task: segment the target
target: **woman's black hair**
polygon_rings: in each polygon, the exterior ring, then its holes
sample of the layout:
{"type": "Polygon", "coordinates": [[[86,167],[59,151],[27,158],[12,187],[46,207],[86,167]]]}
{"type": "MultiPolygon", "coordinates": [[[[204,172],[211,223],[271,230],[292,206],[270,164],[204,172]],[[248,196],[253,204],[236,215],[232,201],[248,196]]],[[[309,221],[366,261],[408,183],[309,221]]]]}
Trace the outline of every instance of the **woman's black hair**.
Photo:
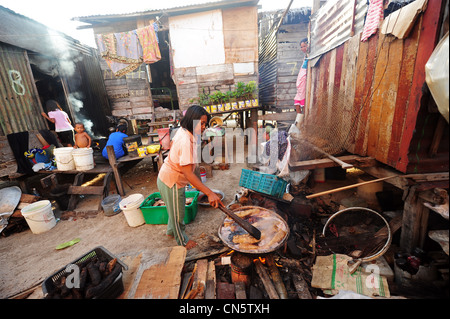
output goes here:
{"type": "Polygon", "coordinates": [[[180,126],[184,128],[193,134],[193,129],[194,121],[199,121],[203,115],[207,115],[207,123],[209,123],[210,119],[210,114],[202,107],[198,105],[191,105],[187,110],[184,117],[182,118],[180,122],[180,126]]]}
{"type": "Polygon", "coordinates": [[[302,44],[300,43],[307,43],[308,44],[309,43],[308,38],[304,38],[298,43],[302,44]]]}
{"type": "Polygon", "coordinates": [[[58,104],[59,103],[54,100],[48,100],[46,103],[46,107],[47,111],[51,111],[60,110],[60,109],[58,104]]]}

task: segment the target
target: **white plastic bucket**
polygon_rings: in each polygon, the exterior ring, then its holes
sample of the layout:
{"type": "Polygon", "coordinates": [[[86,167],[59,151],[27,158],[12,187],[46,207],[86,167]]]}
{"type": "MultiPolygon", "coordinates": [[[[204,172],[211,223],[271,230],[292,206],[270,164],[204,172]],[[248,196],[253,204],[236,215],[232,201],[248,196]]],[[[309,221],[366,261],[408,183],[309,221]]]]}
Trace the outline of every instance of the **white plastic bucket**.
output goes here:
{"type": "Polygon", "coordinates": [[[56,225],[56,219],[54,215],[52,209],[50,200],[41,200],[26,206],[27,207],[22,208],[21,212],[23,216],[26,220],[29,226],[31,231],[35,234],[39,234],[48,231],[56,225]]]}
{"type": "Polygon", "coordinates": [[[73,149],[72,153],[75,165],[76,170],[82,171],[89,170],[94,168],[94,163],[93,152],[92,148],[76,148],[78,149],[73,149]]]}
{"type": "Polygon", "coordinates": [[[57,166],[57,169],[63,171],[71,170],[75,170],[75,165],[72,153],[73,151],[73,147],[63,147],[59,148],[55,148],[53,152],[57,166]]]}
{"type": "Polygon", "coordinates": [[[120,201],[119,205],[124,214],[127,221],[130,227],[136,227],[141,225],[145,223],[145,222],[140,206],[144,200],[144,196],[141,194],[133,194],[120,201]]]}

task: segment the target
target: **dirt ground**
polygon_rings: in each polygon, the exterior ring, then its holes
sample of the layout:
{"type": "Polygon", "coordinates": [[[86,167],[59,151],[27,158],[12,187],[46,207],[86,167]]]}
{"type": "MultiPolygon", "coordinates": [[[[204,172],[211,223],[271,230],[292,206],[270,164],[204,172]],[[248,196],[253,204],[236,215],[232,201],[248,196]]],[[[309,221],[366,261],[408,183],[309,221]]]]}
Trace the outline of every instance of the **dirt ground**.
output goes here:
{"type": "MultiPolygon", "coordinates": [[[[91,250],[98,246],[102,246],[116,256],[133,255],[158,248],[176,246],[175,240],[165,236],[166,225],[154,225],[146,224],[136,227],[129,226],[123,213],[107,217],[101,210],[96,216],[89,218],[81,218],[58,221],[55,227],[44,233],[34,234],[29,229],[19,233],[14,233],[7,237],[0,237],[0,298],[5,299],[16,295],[33,287],[40,285],[46,278],[91,250]],[[76,238],[81,238],[80,242],[70,247],[60,250],[54,249],[58,245],[76,238]]],[[[199,205],[197,215],[194,221],[186,225],[186,231],[191,240],[198,241],[198,246],[188,251],[186,259],[193,255],[201,254],[203,250],[207,251],[213,244],[219,248],[224,245],[218,242],[217,231],[225,215],[220,210],[199,205]]],[[[125,197],[136,193],[142,194],[146,197],[157,191],[156,181],[157,175],[153,170],[151,160],[146,158],[123,175],[125,191],[125,197]]],[[[230,204],[237,190],[242,168],[247,168],[246,164],[231,164],[229,170],[213,170],[213,177],[207,179],[206,185],[212,189],[219,189],[225,194],[224,205],[230,204]]],[[[99,196],[85,196],[76,207],[76,211],[97,209],[99,202],[99,196]]],[[[41,289],[37,289],[34,294],[37,298],[42,297],[41,289]]]]}

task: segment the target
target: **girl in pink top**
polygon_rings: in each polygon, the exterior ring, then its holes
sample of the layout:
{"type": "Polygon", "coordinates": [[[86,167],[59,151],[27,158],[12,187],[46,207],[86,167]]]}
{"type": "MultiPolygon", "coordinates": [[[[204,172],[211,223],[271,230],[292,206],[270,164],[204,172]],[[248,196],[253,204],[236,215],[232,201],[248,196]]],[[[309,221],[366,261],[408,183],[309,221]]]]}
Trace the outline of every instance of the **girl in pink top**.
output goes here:
{"type": "Polygon", "coordinates": [[[203,192],[208,198],[209,204],[216,208],[223,204],[217,194],[202,183],[200,178],[194,173],[195,167],[200,161],[197,157],[197,145],[195,138],[201,136],[206,127],[209,119],[209,115],[205,109],[197,105],[193,105],[187,111],[180,123],[180,127],[177,131],[171,142],[170,152],[160,170],[158,175],[157,184],[159,190],[162,198],[167,208],[169,219],[166,234],[174,237],[179,245],[182,245],[189,249],[196,246],[196,243],[188,238],[185,232],[184,216],[185,212],[185,186],[189,183],[199,191],[203,192]]]}
{"type": "Polygon", "coordinates": [[[55,130],[63,146],[71,147],[75,144],[74,141],[74,129],[68,116],[67,113],[62,110],[61,106],[57,102],[53,100],[46,101],[46,107],[48,111],[48,116],[44,111],[40,114],[49,121],[55,124],[55,130]]]}

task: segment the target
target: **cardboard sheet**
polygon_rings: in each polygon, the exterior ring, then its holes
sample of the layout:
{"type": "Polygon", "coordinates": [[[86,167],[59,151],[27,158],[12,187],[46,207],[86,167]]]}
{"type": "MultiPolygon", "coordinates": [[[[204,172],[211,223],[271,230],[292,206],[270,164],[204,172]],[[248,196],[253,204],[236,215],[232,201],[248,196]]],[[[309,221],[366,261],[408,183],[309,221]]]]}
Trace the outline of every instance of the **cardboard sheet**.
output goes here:
{"type": "Polygon", "coordinates": [[[353,274],[349,274],[349,268],[347,264],[352,258],[348,256],[340,254],[335,254],[327,256],[319,256],[316,258],[316,262],[312,269],[313,271],[311,286],[315,288],[320,288],[326,290],[341,290],[352,291],[370,297],[380,296],[389,298],[390,294],[388,286],[387,279],[378,273],[376,267],[365,267],[366,271],[372,271],[370,272],[364,272],[360,266],[353,274]]]}
{"type": "Polygon", "coordinates": [[[416,20],[420,13],[425,11],[427,6],[428,0],[417,0],[409,4],[392,13],[387,17],[384,20],[381,27],[381,34],[391,34],[400,39],[403,39],[407,37],[412,29],[416,20]]]}

